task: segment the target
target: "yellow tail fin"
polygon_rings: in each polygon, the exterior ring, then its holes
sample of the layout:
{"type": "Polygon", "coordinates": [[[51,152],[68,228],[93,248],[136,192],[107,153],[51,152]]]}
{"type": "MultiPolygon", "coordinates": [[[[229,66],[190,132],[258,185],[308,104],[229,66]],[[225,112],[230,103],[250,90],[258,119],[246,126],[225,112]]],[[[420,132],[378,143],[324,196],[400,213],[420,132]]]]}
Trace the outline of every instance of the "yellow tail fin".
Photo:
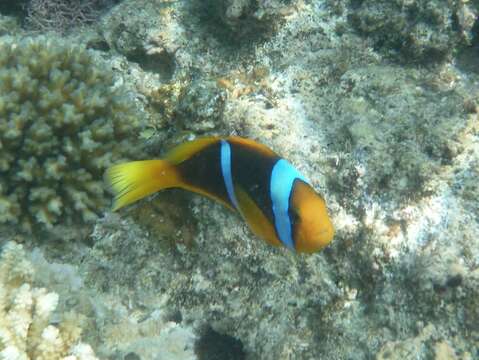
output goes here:
{"type": "Polygon", "coordinates": [[[113,166],[106,171],[106,179],[110,185],[114,193],[115,197],[113,208],[114,211],[145,197],[153,193],[166,188],[176,187],[181,183],[177,172],[174,166],[170,162],[163,160],[147,160],[143,161],[137,161],[124,163],[113,166]]]}

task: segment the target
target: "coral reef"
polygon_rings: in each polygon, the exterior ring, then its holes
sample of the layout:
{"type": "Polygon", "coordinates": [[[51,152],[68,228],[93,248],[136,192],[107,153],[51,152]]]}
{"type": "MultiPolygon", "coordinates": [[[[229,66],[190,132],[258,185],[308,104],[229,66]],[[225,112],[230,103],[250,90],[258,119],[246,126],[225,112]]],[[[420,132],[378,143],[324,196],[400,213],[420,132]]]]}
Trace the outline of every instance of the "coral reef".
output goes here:
{"type": "Polygon", "coordinates": [[[96,218],[96,213],[107,204],[102,181],[103,171],[114,161],[130,156],[133,152],[131,140],[135,138],[135,129],[138,124],[134,104],[120,88],[116,87],[113,74],[89,51],[80,46],[72,46],[59,39],[49,39],[42,37],[18,40],[2,37],[0,45],[0,119],[0,146],[2,153],[0,160],[0,223],[17,224],[28,231],[35,223],[50,227],[57,222],[82,221],[86,222],[96,218]]]}
{"type": "Polygon", "coordinates": [[[349,1],[348,19],[356,29],[373,40],[377,49],[382,49],[394,57],[399,57],[406,61],[433,62],[441,61],[450,56],[453,51],[465,44],[469,44],[474,36],[472,30],[479,11],[478,5],[468,1],[390,1],[386,0],[380,1],[368,0],[364,1],[349,1]]]}
{"type": "Polygon", "coordinates": [[[222,126],[222,121],[224,109],[225,95],[224,91],[216,85],[215,81],[200,78],[194,80],[184,79],[160,86],[152,91],[147,91],[146,94],[150,100],[152,107],[161,114],[160,121],[152,124],[155,128],[159,129],[167,127],[173,128],[178,132],[185,131],[197,134],[203,134],[217,130],[222,126]]]}
{"type": "Polygon", "coordinates": [[[205,33],[208,33],[218,39],[223,45],[230,46],[233,44],[246,44],[260,40],[264,40],[272,34],[281,21],[282,17],[286,11],[286,6],[277,2],[249,0],[208,0],[206,1],[194,1],[191,6],[190,11],[199,15],[200,24],[204,27],[205,33]]]}
{"type": "MultiPolygon", "coordinates": [[[[152,86],[155,81],[144,78],[146,98],[169,119],[156,129],[159,137],[178,127],[192,134],[204,131],[195,125],[206,105],[194,106],[197,96],[183,97],[195,80],[205,94],[200,100],[218,92],[213,83],[203,86],[210,77],[223,92],[222,112],[208,132],[236,133],[261,140],[290,159],[324,193],[338,231],[332,246],[318,256],[302,257],[271,249],[253,238],[245,226],[235,217],[208,201],[194,197],[191,203],[197,226],[193,229],[186,223],[176,222],[177,231],[166,226],[137,228],[131,222],[144,226],[146,217],[171,223],[161,202],[174,201],[177,195],[161,195],[121,214],[129,219],[123,222],[112,217],[96,227],[92,257],[85,265],[94,275],[89,281],[100,289],[117,282],[135,305],[150,299],[152,288],[159,289],[169,311],[180,324],[193,324],[198,337],[195,349],[202,349],[213,332],[218,343],[235,344],[251,359],[290,358],[343,358],[366,359],[419,349],[424,358],[451,352],[464,357],[477,352],[474,340],[478,328],[465,318],[477,317],[477,289],[476,281],[478,220],[472,215],[478,206],[469,200],[478,189],[472,182],[477,166],[477,91],[451,63],[435,69],[401,67],[384,60],[389,55],[374,43],[374,37],[358,37],[346,10],[337,12],[318,1],[300,4],[284,17],[286,22],[251,52],[240,45],[229,53],[218,38],[204,35],[205,20],[194,19],[189,7],[170,5],[146,33],[151,35],[136,41],[140,53],[174,47],[175,72],[167,84],[152,86]],[[179,105],[190,101],[188,117],[178,115],[179,105]],[[188,69],[195,76],[185,80],[188,69]],[[187,246],[193,233],[193,246],[187,246]],[[184,38],[192,39],[186,47],[184,38]]],[[[439,29],[439,37],[449,34],[448,45],[455,44],[457,32],[439,29]]],[[[215,26],[225,26],[234,31],[234,23],[217,18],[215,26]]],[[[128,23],[146,21],[141,16],[128,19],[128,23]]],[[[441,62],[453,55],[449,47],[441,62]]],[[[236,2],[247,7],[254,2],[236,2]]],[[[227,356],[234,358],[232,345],[227,356]]]]}
{"type": "Polygon", "coordinates": [[[115,306],[114,311],[108,313],[108,322],[101,330],[102,337],[105,341],[100,345],[101,350],[107,355],[122,359],[148,359],[171,360],[196,360],[197,358],[194,352],[194,344],[196,337],[189,327],[179,324],[174,321],[167,321],[160,310],[149,313],[130,312],[125,308],[116,306],[116,301],[112,301],[115,306]],[[114,323],[109,319],[117,315],[117,319],[114,323]]]}
{"type": "MultiPolygon", "coordinates": [[[[55,291],[67,303],[57,305],[61,313],[71,305],[88,319],[83,340],[92,345],[98,357],[125,359],[252,359],[473,359],[478,357],[479,241],[478,195],[479,157],[479,73],[477,66],[477,1],[357,1],[213,0],[205,2],[125,0],[99,21],[97,34],[90,36],[115,71],[121,72],[126,86],[135,93],[151,126],[141,134],[151,157],[159,157],[169,146],[201,134],[236,134],[260,140],[290,160],[325,197],[336,229],[335,240],[321,253],[306,257],[271,247],[254,238],[241,219],[210,200],[176,190],[161,193],[115,214],[108,213],[94,221],[94,232],[72,242],[68,231],[60,232],[53,241],[50,233],[32,254],[36,269],[47,269],[42,286],[55,291]]],[[[8,222],[11,234],[18,230],[14,223],[8,222]]]]}
{"type": "MultiPolygon", "coordinates": [[[[143,292],[142,302],[148,305],[145,312],[128,304],[130,295],[126,292],[120,302],[117,295],[107,294],[103,291],[96,292],[92,286],[87,286],[84,275],[92,271],[93,267],[74,266],[58,262],[49,262],[41,250],[37,248],[30,252],[11,240],[3,244],[3,251],[0,258],[0,359],[46,359],[91,360],[96,359],[93,348],[98,358],[190,360],[195,360],[194,345],[197,338],[190,326],[184,324],[167,310],[164,297],[158,295],[157,290],[151,287],[149,293],[143,292]],[[80,338],[91,345],[80,342],[80,338]]],[[[140,240],[141,234],[133,227],[130,240],[136,237],[140,240]]],[[[140,283],[140,288],[145,289],[143,285],[149,283],[146,279],[140,283]]],[[[90,260],[99,258],[90,252],[90,260]]],[[[96,270],[102,267],[95,263],[96,270]]]]}
{"type": "Polygon", "coordinates": [[[16,15],[22,13],[26,5],[28,4],[29,0],[5,0],[0,3],[0,12],[1,14],[10,15],[16,15]]]}
{"type": "Polygon", "coordinates": [[[21,23],[26,30],[36,32],[45,32],[52,31],[60,33],[70,33],[75,29],[93,24],[110,8],[119,0],[83,0],[79,1],[73,0],[19,0],[17,1],[3,1],[0,5],[0,14],[15,16],[18,22],[21,23]]]}
{"type": "Polygon", "coordinates": [[[101,20],[102,35],[110,48],[114,49],[131,61],[139,64],[147,70],[154,72],[166,80],[170,79],[173,75],[175,68],[175,63],[172,54],[179,48],[174,44],[170,44],[167,38],[162,38],[161,44],[154,46],[150,45],[153,28],[156,33],[165,34],[163,33],[175,30],[167,20],[172,16],[169,11],[171,4],[168,2],[156,5],[150,1],[140,0],[136,3],[128,2],[123,2],[117,6],[101,20]],[[139,16],[124,16],[124,14],[130,12],[135,13],[139,16]],[[154,14],[158,16],[150,16],[154,14]]]}
{"type": "Polygon", "coordinates": [[[46,31],[53,30],[61,32],[71,31],[72,28],[91,24],[98,20],[101,14],[106,8],[113,3],[109,0],[84,0],[80,1],[68,0],[30,0],[25,8],[26,12],[26,17],[25,21],[28,28],[39,31],[46,31]]]}
{"type": "Polygon", "coordinates": [[[0,36],[6,35],[10,35],[14,33],[20,29],[20,25],[19,24],[14,18],[9,16],[5,16],[0,13],[0,36]]]}
{"type": "MultiPolygon", "coordinates": [[[[411,198],[427,193],[429,189],[423,185],[432,174],[440,172],[443,167],[451,163],[462,150],[460,143],[460,134],[467,124],[464,120],[464,94],[449,88],[441,77],[433,79],[420,71],[406,70],[398,67],[378,66],[374,65],[348,71],[342,76],[338,90],[332,97],[338,98],[338,107],[326,112],[320,122],[325,125],[330,124],[326,131],[332,148],[343,154],[358,159],[362,166],[353,169],[340,166],[341,182],[331,181],[331,186],[358,188],[370,194],[381,196],[383,200],[394,198],[398,199],[411,198]],[[342,119],[334,123],[330,120],[338,118],[342,119]],[[435,98],[441,101],[430,101],[435,98]]],[[[446,70],[443,78],[458,76],[454,71],[446,70]]],[[[310,106],[315,107],[316,103],[312,102],[310,106]]],[[[319,100],[326,102],[328,98],[319,100]]]]}
{"type": "MultiPolygon", "coordinates": [[[[166,303],[167,301],[161,279],[151,276],[149,267],[143,268],[136,260],[149,258],[148,254],[156,254],[158,269],[172,266],[171,258],[167,255],[173,246],[165,244],[171,234],[164,234],[170,225],[164,224],[156,241],[152,241],[134,222],[128,220],[118,227],[119,216],[111,214],[100,221],[92,234],[93,238],[103,238],[107,234],[112,235],[110,243],[103,242],[93,249],[85,249],[85,262],[79,267],[80,273],[84,275],[84,281],[89,289],[88,297],[93,305],[89,316],[96,321],[88,333],[95,334],[92,342],[98,355],[105,358],[116,358],[182,360],[195,360],[194,345],[197,338],[192,325],[182,322],[181,315],[174,314],[166,303]],[[132,257],[120,259],[122,255],[134,248],[141,249],[142,254],[131,252],[132,257]],[[122,282],[128,286],[115,287],[118,293],[110,293],[110,284],[117,284],[122,282]],[[126,270],[118,274],[114,268],[122,262],[126,270]],[[113,262],[105,259],[111,256],[113,252],[121,256],[110,258],[113,262]],[[130,234],[126,237],[122,236],[125,229],[130,234]],[[130,288],[139,290],[135,291],[126,290],[130,288]]],[[[172,273],[164,271],[167,278],[173,280],[172,273]]],[[[178,234],[178,226],[169,231],[178,234]]]]}
{"type": "Polygon", "coordinates": [[[79,323],[81,318],[72,313],[65,313],[61,322],[56,325],[52,325],[52,317],[58,302],[58,295],[43,288],[37,288],[32,284],[33,278],[33,266],[26,258],[25,253],[21,245],[9,241],[3,247],[0,259],[0,358],[14,360],[40,359],[51,360],[59,359],[78,360],[97,360],[91,347],[79,341],[82,330],[79,323]]]}

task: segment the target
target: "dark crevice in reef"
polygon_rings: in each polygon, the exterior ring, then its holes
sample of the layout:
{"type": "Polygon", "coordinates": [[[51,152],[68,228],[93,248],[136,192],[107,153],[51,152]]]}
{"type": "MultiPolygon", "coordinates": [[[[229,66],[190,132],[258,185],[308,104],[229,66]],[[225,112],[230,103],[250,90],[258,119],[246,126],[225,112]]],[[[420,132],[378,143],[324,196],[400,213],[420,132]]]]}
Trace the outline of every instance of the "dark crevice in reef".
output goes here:
{"type": "Polygon", "coordinates": [[[458,67],[465,71],[471,72],[479,74],[479,61],[476,60],[479,58],[479,18],[475,23],[472,31],[471,29],[472,37],[471,45],[461,50],[457,56],[457,63],[458,67]]]}
{"type": "Polygon", "coordinates": [[[241,10],[241,14],[234,15],[228,14],[227,3],[223,0],[196,0],[191,2],[190,11],[193,14],[198,14],[199,25],[206,36],[212,36],[224,47],[231,50],[244,50],[249,47],[253,48],[256,43],[264,41],[270,37],[275,31],[277,20],[270,16],[265,16],[261,19],[254,15],[258,8],[258,2],[253,0],[241,10]]]}
{"type": "Polygon", "coordinates": [[[25,9],[26,5],[28,2],[28,0],[4,0],[0,1],[0,14],[12,16],[21,16],[25,13],[25,9]]]}
{"type": "Polygon", "coordinates": [[[210,327],[207,327],[195,344],[195,352],[199,360],[245,360],[246,355],[243,349],[243,345],[241,341],[230,336],[218,333],[210,327]]]}
{"type": "Polygon", "coordinates": [[[143,70],[159,74],[163,81],[170,81],[174,74],[176,68],[176,64],[174,55],[164,51],[160,53],[147,54],[142,50],[127,55],[128,60],[135,62],[139,64],[143,70]]]}

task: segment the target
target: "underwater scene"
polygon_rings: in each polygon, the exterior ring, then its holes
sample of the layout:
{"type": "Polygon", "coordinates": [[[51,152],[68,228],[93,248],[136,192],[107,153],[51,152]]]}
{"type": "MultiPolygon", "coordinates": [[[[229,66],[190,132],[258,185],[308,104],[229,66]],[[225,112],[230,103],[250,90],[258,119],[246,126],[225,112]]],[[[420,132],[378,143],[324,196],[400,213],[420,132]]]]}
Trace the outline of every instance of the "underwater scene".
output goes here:
{"type": "Polygon", "coordinates": [[[475,360],[479,354],[479,0],[0,0],[0,360],[303,360],[475,360]]]}

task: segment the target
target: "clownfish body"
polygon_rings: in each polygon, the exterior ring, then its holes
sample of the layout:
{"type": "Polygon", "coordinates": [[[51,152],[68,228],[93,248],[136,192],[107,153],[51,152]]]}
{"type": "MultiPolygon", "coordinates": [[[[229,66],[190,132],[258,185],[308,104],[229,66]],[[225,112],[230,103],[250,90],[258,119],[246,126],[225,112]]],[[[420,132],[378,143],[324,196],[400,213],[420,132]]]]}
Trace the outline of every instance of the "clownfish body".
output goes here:
{"type": "Polygon", "coordinates": [[[321,250],[330,243],[334,235],[334,229],[323,198],[312,188],[308,182],[291,164],[267,147],[254,141],[238,137],[205,137],[179,145],[171,150],[163,160],[137,161],[116,165],[108,169],[106,176],[115,194],[114,211],[160,190],[168,188],[180,188],[204,195],[217,201],[234,211],[238,211],[255,234],[274,246],[284,245],[291,250],[309,253],[321,250]]]}

